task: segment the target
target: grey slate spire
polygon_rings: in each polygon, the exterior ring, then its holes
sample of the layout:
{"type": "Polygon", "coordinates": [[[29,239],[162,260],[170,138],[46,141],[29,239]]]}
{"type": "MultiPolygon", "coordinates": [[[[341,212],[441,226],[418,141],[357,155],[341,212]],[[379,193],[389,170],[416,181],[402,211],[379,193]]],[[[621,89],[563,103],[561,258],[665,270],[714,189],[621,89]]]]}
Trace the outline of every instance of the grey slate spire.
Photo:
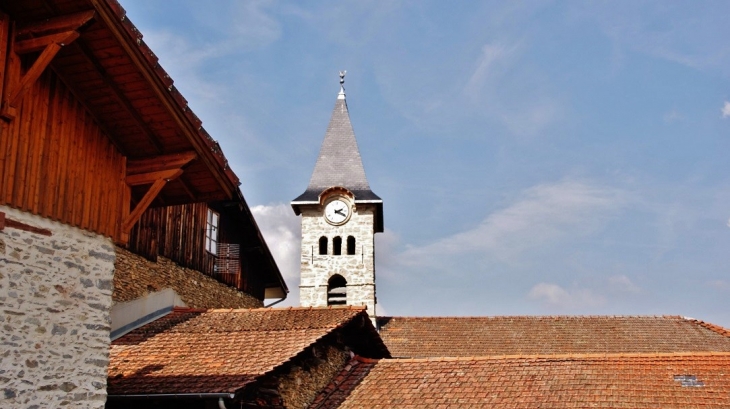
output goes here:
{"type": "Polygon", "coordinates": [[[304,193],[292,201],[292,206],[296,214],[300,214],[299,205],[319,203],[319,195],[326,189],[337,186],[345,187],[355,195],[355,203],[382,203],[381,199],[371,190],[367,180],[353,129],[350,120],[344,89],[344,72],[340,72],[340,78],[341,87],[332,114],[308,187],[304,193]]]}

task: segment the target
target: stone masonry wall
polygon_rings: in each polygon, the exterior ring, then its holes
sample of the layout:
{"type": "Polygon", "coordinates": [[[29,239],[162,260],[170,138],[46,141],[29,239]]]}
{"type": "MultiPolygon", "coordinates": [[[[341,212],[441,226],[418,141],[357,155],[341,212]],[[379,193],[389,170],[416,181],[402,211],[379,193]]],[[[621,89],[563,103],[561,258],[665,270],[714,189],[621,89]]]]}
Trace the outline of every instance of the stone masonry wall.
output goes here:
{"type": "Polygon", "coordinates": [[[335,375],[342,369],[349,358],[349,353],[332,346],[321,346],[318,355],[317,363],[307,365],[306,369],[299,365],[293,365],[288,373],[280,377],[278,389],[283,401],[285,407],[295,409],[302,409],[308,407],[320,391],[331,382],[335,375]]]}
{"type": "Polygon", "coordinates": [[[110,314],[115,253],[111,239],[1,205],[0,210],[9,219],[50,231],[50,236],[7,227],[0,231],[0,326],[0,408],[103,408],[106,397],[106,383],[110,337],[110,314]]]}
{"type": "Polygon", "coordinates": [[[374,206],[365,204],[357,204],[349,221],[341,226],[332,226],[324,220],[321,205],[302,209],[302,236],[300,302],[302,306],[327,306],[327,284],[330,277],[335,274],[342,275],[347,282],[347,305],[365,305],[370,316],[376,317],[374,250],[374,206]],[[346,255],[346,243],[348,235],[356,238],[356,255],[346,255]],[[328,255],[319,255],[319,240],[322,235],[328,237],[328,255]],[[342,238],[342,255],[333,255],[333,238],[338,236],[342,238]]]}
{"type": "Polygon", "coordinates": [[[149,293],[159,291],[166,288],[173,288],[189,308],[257,308],[263,306],[263,301],[220,282],[198,271],[182,267],[170,260],[160,256],[157,262],[152,262],[122,248],[117,248],[117,256],[113,298],[114,302],[125,302],[139,298],[149,293]]]}

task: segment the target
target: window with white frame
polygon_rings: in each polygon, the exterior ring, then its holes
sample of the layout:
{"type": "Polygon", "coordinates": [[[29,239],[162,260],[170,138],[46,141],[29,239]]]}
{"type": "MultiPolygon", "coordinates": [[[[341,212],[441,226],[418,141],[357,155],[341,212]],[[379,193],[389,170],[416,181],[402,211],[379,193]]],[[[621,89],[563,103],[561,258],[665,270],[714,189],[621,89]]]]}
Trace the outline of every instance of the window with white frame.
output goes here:
{"type": "Polygon", "coordinates": [[[218,232],[219,220],[219,214],[212,210],[208,208],[207,215],[206,229],[205,242],[205,250],[216,256],[217,253],[218,232]]]}

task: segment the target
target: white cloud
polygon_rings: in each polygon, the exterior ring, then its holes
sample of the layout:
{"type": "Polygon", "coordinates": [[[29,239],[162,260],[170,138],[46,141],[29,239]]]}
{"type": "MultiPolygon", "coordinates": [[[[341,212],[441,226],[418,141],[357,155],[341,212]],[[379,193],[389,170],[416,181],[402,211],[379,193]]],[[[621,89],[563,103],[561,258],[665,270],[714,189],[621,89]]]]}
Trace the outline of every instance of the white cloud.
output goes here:
{"type": "Polygon", "coordinates": [[[446,237],[434,243],[420,247],[411,247],[400,257],[405,263],[415,265],[453,265],[453,257],[469,253],[478,253],[505,262],[517,261],[520,255],[529,249],[552,245],[561,239],[573,239],[585,236],[595,231],[605,224],[611,215],[624,205],[626,201],[625,192],[614,188],[598,186],[583,182],[567,180],[559,183],[538,185],[524,191],[519,199],[507,207],[489,215],[472,229],[446,237]]]}
{"type": "Polygon", "coordinates": [[[287,301],[279,306],[290,305],[298,305],[298,286],[299,282],[301,230],[300,220],[294,213],[289,205],[283,204],[276,204],[272,205],[260,205],[250,208],[253,214],[268,246],[273,255],[290,291],[287,301]]]}
{"type": "Polygon", "coordinates": [[[675,109],[672,109],[672,110],[664,114],[663,117],[664,122],[669,123],[673,123],[683,119],[683,115],[675,109]]]}
{"type": "Polygon", "coordinates": [[[522,45],[516,42],[506,44],[497,42],[483,45],[481,51],[474,64],[475,68],[463,89],[463,93],[471,103],[474,110],[491,115],[495,119],[501,122],[515,135],[537,135],[547,126],[554,122],[561,116],[562,110],[559,99],[549,91],[548,79],[539,73],[524,68],[520,63],[522,45]]]}
{"type": "Polygon", "coordinates": [[[202,68],[209,60],[218,56],[221,52],[215,47],[198,47],[191,43],[186,37],[163,30],[145,30],[144,39],[159,59],[160,64],[170,76],[176,86],[197,111],[196,105],[203,107],[209,104],[220,105],[223,96],[227,91],[225,87],[213,81],[206,81],[201,73],[202,68]]]}
{"type": "Polygon", "coordinates": [[[556,308],[568,308],[570,309],[599,306],[605,304],[605,298],[594,293],[588,289],[579,289],[567,290],[556,284],[548,283],[540,283],[532,287],[528,294],[529,299],[540,301],[547,307],[556,308]]]}
{"type": "Polygon", "coordinates": [[[205,80],[207,72],[226,64],[216,60],[238,53],[267,46],[279,39],[282,31],[281,24],[274,18],[272,9],[275,4],[270,0],[254,0],[252,1],[235,1],[213,7],[204,4],[194,5],[190,11],[196,18],[196,24],[211,31],[204,34],[194,31],[171,31],[167,29],[141,27],[145,42],[154,50],[162,65],[191,103],[198,103],[203,106],[212,104],[219,105],[227,100],[223,96],[230,92],[230,80],[224,84],[217,79],[205,80]]]}
{"type": "Polygon", "coordinates": [[[725,280],[713,280],[715,281],[711,281],[707,282],[707,285],[717,290],[724,291],[730,291],[730,282],[725,280]]]}
{"type": "Polygon", "coordinates": [[[728,54],[722,42],[722,35],[718,36],[719,27],[724,27],[724,10],[710,7],[692,7],[688,8],[678,4],[668,5],[661,7],[648,7],[640,2],[602,3],[594,3],[587,7],[583,4],[576,3],[575,8],[583,11],[578,13],[590,16],[596,26],[600,28],[615,42],[614,46],[633,50],[700,70],[717,70],[727,73],[728,54]],[[685,18],[673,18],[669,16],[683,14],[685,18]]]}
{"type": "Polygon", "coordinates": [[[281,24],[271,16],[267,9],[273,6],[274,2],[270,0],[253,0],[255,1],[233,2],[235,8],[233,18],[235,31],[231,33],[231,41],[238,47],[242,47],[253,48],[265,46],[279,39],[282,32],[281,24]]]}
{"type": "Polygon", "coordinates": [[[638,286],[631,281],[626,275],[617,275],[609,277],[608,281],[612,288],[621,292],[636,293],[640,292],[641,290],[638,286]]]}
{"type": "Polygon", "coordinates": [[[469,79],[466,86],[465,91],[466,95],[476,96],[478,92],[486,83],[489,78],[497,75],[500,70],[500,62],[503,66],[506,60],[515,52],[516,46],[506,47],[500,44],[485,44],[481,50],[481,54],[477,62],[476,67],[469,79]]]}
{"type": "Polygon", "coordinates": [[[722,113],[722,117],[725,118],[730,117],[730,102],[726,101],[725,100],[724,105],[721,111],[722,113]]]}

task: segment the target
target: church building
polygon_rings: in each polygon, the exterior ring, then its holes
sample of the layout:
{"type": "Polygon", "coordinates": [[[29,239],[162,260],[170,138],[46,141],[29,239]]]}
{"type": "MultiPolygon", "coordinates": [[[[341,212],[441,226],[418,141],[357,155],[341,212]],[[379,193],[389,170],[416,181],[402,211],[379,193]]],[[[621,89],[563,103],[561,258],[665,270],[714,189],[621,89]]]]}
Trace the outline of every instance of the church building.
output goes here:
{"type": "Polygon", "coordinates": [[[294,212],[302,217],[301,266],[300,301],[302,306],[320,307],[337,305],[366,306],[371,319],[377,316],[375,287],[374,234],[383,231],[383,201],[371,189],[367,180],[349,115],[344,87],[344,70],[340,75],[340,89],[312,176],[306,191],[291,202],[294,212]]]}

